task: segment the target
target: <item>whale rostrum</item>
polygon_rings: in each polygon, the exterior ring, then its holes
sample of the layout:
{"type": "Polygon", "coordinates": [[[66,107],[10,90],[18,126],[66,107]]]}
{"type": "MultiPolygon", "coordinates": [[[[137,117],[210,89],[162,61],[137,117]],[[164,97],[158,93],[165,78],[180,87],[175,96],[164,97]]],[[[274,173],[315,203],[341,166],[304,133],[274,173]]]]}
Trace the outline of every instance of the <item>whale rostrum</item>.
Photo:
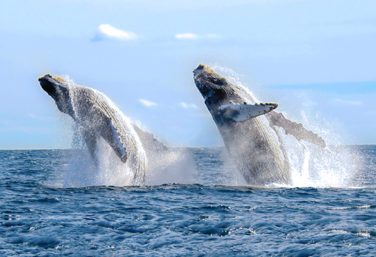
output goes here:
{"type": "Polygon", "coordinates": [[[290,178],[289,163],[285,148],[278,131],[276,127],[282,127],[287,134],[291,134],[299,140],[305,140],[325,148],[325,141],[316,134],[306,129],[300,124],[290,121],[283,115],[274,111],[279,105],[275,103],[258,103],[250,91],[242,86],[231,83],[224,77],[216,73],[206,65],[201,64],[193,71],[195,84],[205,100],[206,105],[213,118],[225,144],[230,156],[248,184],[290,183],[290,178]]]}

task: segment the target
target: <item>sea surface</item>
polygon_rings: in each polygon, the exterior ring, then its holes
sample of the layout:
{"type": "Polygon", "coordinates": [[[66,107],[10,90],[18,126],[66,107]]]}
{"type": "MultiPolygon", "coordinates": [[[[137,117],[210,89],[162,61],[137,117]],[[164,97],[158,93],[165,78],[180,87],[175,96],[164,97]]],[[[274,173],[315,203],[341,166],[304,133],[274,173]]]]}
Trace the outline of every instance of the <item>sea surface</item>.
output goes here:
{"type": "Polygon", "coordinates": [[[195,183],[124,187],[107,186],[63,187],[53,182],[59,177],[59,171],[64,169],[75,155],[74,150],[0,150],[0,256],[59,256],[63,255],[82,256],[287,256],[376,256],[376,146],[353,146],[361,154],[363,160],[351,186],[335,187],[254,187],[225,185],[234,169],[225,167],[222,148],[191,148],[187,150],[193,153],[197,179],[195,183]]]}

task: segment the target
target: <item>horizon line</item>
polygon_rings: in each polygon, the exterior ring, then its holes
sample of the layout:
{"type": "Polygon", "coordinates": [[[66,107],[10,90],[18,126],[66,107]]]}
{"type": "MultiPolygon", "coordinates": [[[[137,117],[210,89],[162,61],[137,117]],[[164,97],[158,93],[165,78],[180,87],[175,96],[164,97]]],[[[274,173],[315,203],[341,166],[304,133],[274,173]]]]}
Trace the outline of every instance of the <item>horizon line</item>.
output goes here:
{"type": "MultiPolygon", "coordinates": [[[[35,150],[79,150],[83,150],[85,149],[75,148],[0,148],[0,151],[16,151],[35,150]]],[[[170,146],[168,147],[175,148],[223,148],[226,146],[222,145],[217,145],[219,146],[170,146]]],[[[328,145],[331,146],[376,146],[376,143],[371,143],[369,144],[346,144],[332,145],[328,145]]]]}

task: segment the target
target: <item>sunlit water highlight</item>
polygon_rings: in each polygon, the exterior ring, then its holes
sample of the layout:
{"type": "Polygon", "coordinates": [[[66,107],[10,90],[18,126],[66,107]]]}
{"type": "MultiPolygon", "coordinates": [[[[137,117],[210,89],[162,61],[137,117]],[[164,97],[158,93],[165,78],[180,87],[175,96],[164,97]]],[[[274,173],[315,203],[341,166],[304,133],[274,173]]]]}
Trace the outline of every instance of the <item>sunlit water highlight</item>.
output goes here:
{"type": "MultiPolygon", "coordinates": [[[[82,153],[73,150],[15,151],[0,151],[0,234],[0,256],[59,256],[63,255],[84,256],[127,256],[131,255],[174,256],[220,255],[263,256],[374,256],[376,249],[376,146],[349,147],[363,156],[364,164],[357,172],[352,181],[353,186],[333,188],[306,188],[226,186],[237,182],[233,167],[226,160],[224,149],[195,148],[185,149],[193,154],[196,173],[192,184],[169,184],[152,186],[130,187],[97,186],[74,188],[55,187],[59,180],[72,158],[82,153]]],[[[185,167],[178,167],[179,174],[185,175],[185,167]]],[[[312,157],[312,153],[306,159],[305,167],[312,157]]]]}

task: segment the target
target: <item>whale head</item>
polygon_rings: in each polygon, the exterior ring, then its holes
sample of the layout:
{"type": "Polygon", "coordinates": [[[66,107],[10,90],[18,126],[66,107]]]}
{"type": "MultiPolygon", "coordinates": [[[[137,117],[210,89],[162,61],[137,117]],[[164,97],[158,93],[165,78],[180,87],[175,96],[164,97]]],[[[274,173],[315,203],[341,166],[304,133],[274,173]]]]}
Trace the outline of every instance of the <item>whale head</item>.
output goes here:
{"type": "Polygon", "coordinates": [[[217,124],[223,124],[229,122],[236,122],[243,121],[254,118],[267,113],[277,108],[278,104],[274,103],[248,103],[250,102],[249,98],[245,97],[248,94],[246,90],[229,82],[226,78],[216,73],[206,65],[201,64],[193,71],[195,84],[205,100],[205,104],[212,115],[217,124]]]}
{"type": "Polygon", "coordinates": [[[69,84],[63,79],[57,76],[53,77],[49,74],[46,74],[38,79],[41,86],[43,90],[47,92],[55,101],[58,108],[61,112],[68,114],[74,118],[74,113],[70,96],[69,84]]]}
{"type": "Polygon", "coordinates": [[[201,64],[193,71],[194,75],[194,79],[196,86],[204,98],[205,99],[205,103],[210,110],[216,109],[220,106],[230,103],[243,103],[244,101],[235,91],[234,86],[225,78],[216,73],[210,68],[205,65],[201,64]]]}

